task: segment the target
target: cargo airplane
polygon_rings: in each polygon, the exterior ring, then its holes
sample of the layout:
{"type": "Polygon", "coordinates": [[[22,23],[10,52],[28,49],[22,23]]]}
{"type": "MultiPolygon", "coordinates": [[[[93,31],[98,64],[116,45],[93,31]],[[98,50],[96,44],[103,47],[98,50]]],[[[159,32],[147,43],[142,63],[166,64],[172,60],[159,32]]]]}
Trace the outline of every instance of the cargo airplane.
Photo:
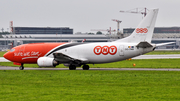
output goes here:
{"type": "Polygon", "coordinates": [[[23,70],[24,68],[23,64],[36,64],[36,63],[41,67],[54,67],[60,64],[64,64],[64,65],[69,67],[69,70],[75,70],[77,66],[78,67],[82,66],[83,70],[89,70],[89,66],[87,64],[107,63],[119,61],[127,59],[147,53],[152,51],[158,46],[164,45],[167,44],[171,44],[172,42],[168,43],[156,44],[152,44],[151,41],[157,16],[158,12],[158,9],[153,9],[149,11],[149,13],[143,19],[131,35],[125,38],[121,39],[111,42],[88,43],[72,43],[74,42],[68,43],[36,43],[24,44],[13,48],[8,52],[4,55],[5,58],[17,64],[21,65],[19,70],[23,70]]]}

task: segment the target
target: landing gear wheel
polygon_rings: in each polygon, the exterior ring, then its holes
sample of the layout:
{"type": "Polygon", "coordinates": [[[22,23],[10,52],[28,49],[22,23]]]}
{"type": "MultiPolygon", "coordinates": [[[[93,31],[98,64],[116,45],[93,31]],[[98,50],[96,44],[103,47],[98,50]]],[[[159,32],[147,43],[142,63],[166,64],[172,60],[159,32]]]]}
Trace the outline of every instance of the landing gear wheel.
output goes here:
{"type": "Polygon", "coordinates": [[[24,67],[22,63],[21,66],[19,68],[20,70],[24,70],[24,67]]]}
{"type": "Polygon", "coordinates": [[[82,69],[83,67],[83,70],[89,70],[89,65],[83,65],[82,69]]]}
{"type": "Polygon", "coordinates": [[[69,70],[76,70],[76,66],[74,65],[70,65],[69,68],[69,70]]]}

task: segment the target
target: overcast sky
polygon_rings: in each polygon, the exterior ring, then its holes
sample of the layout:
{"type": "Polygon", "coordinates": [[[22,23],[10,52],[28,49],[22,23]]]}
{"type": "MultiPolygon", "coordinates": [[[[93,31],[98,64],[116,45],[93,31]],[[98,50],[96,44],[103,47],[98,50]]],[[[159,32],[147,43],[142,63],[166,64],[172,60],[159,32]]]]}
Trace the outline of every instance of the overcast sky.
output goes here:
{"type": "Polygon", "coordinates": [[[19,27],[69,27],[74,29],[74,33],[79,32],[92,32],[91,29],[107,29],[111,26],[113,30],[117,28],[117,23],[112,21],[112,19],[117,19],[123,21],[120,25],[121,29],[123,28],[136,27],[142,18],[142,14],[121,13],[118,11],[123,10],[128,10],[139,7],[141,8],[146,7],[149,9],[155,8],[159,8],[159,12],[156,24],[157,27],[165,27],[180,26],[180,0],[0,0],[0,29],[5,28],[5,32],[9,26],[9,22],[12,21],[14,22],[14,26],[19,27]]]}

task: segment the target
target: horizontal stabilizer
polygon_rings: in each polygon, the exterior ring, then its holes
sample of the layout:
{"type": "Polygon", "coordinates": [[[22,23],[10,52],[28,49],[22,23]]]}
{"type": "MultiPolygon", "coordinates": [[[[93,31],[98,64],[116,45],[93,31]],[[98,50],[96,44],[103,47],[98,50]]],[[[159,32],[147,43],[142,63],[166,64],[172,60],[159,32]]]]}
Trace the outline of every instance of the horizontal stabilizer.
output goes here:
{"type": "Polygon", "coordinates": [[[176,43],[174,42],[167,42],[169,43],[164,43],[156,44],[156,47],[165,45],[170,44],[176,43]]]}
{"type": "Polygon", "coordinates": [[[149,47],[153,47],[151,44],[145,41],[146,42],[140,42],[136,47],[146,48],[149,47]]]}

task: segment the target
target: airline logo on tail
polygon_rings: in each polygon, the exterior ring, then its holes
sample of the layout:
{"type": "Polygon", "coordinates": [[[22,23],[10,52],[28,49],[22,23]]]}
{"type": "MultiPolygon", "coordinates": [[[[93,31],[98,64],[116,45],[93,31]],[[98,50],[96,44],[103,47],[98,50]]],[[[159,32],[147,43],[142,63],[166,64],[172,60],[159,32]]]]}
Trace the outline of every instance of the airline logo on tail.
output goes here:
{"type": "Polygon", "coordinates": [[[100,47],[102,46],[96,46],[94,49],[94,53],[97,55],[103,54],[104,55],[110,54],[111,55],[115,55],[117,51],[117,47],[113,45],[112,46],[108,47],[110,46],[106,46],[100,47]]]}
{"type": "Polygon", "coordinates": [[[147,33],[148,31],[148,29],[146,28],[137,28],[136,31],[136,33],[147,33]]]}

